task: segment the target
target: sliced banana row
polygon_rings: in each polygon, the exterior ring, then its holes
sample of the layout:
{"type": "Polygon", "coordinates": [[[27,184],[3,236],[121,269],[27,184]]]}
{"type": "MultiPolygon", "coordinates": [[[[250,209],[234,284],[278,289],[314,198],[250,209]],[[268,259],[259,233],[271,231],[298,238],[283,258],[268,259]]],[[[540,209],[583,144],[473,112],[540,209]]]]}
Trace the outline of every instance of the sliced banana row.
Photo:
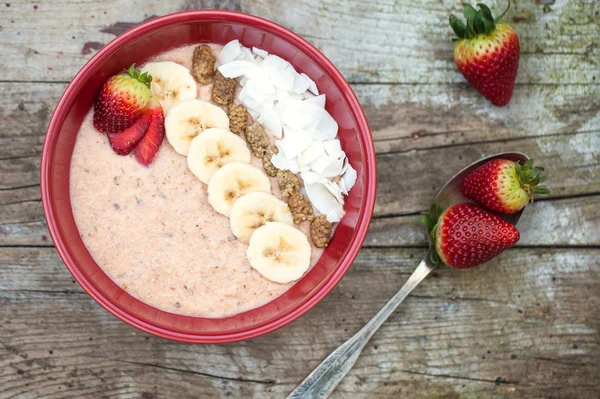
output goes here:
{"type": "Polygon", "coordinates": [[[280,283],[287,283],[299,279],[310,266],[311,247],[306,235],[296,228],[288,224],[279,222],[269,222],[255,230],[250,239],[247,256],[252,267],[268,279],[280,283]]]}
{"type": "Polygon", "coordinates": [[[256,229],[269,222],[279,222],[293,225],[293,216],[287,204],[275,196],[271,194],[260,192],[253,192],[242,196],[236,201],[231,209],[230,216],[230,226],[233,233],[241,242],[248,243],[252,235],[256,229]]]}
{"type": "Polygon", "coordinates": [[[197,84],[187,68],[172,62],[156,62],[147,64],[141,69],[153,76],[151,91],[159,100],[166,114],[165,129],[168,142],[179,154],[186,156],[189,169],[199,180],[208,185],[208,202],[219,213],[230,218],[230,228],[239,241],[248,244],[247,255],[251,266],[269,280],[280,283],[286,283],[299,279],[310,267],[311,247],[305,234],[293,226],[293,218],[289,206],[271,193],[270,179],[263,170],[250,164],[251,154],[247,144],[243,139],[229,131],[229,119],[223,109],[209,102],[197,99],[197,84]]]}
{"type": "Polygon", "coordinates": [[[206,130],[196,137],[191,141],[187,158],[188,166],[194,175],[200,179],[203,183],[207,184],[216,171],[226,164],[234,162],[250,163],[251,158],[251,154],[245,141],[240,137],[224,129],[212,128],[206,130]]]}
{"type": "Polygon", "coordinates": [[[246,194],[252,192],[260,192],[271,193],[271,187],[269,177],[262,170],[257,167],[247,163],[237,162],[233,162],[225,165],[216,171],[209,181],[207,192],[208,192],[208,201],[213,208],[219,213],[225,216],[229,217],[232,208],[237,199],[246,194]]]}
{"type": "Polygon", "coordinates": [[[181,155],[187,156],[192,140],[208,129],[215,128],[229,130],[229,119],[226,113],[219,107],[206,101],[195,99],[180,102],[175,105],[166,113],[165,124],[166,137],[173,148],[181,155]]]}

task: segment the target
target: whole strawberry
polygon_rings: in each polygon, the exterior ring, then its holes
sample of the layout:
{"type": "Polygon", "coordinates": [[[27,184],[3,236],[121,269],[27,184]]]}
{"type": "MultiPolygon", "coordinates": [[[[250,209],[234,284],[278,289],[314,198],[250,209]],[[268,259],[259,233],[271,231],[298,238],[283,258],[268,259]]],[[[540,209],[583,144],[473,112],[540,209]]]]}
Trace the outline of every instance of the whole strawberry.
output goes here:
{"type": "Polygon", "coordinates": [[[471,268],[487,262],[515,244],[519,240],[520,235],[516,227],[503,219],[473,204],[464,203],[451,206],[439,215],[439,207],[434,207],[430,213],[424,214],[421,220],[426,224],[429,230],[433,249],[431,259],[434,264],[438,264],[440,261],[454,268],[471,268]]]}
{"type": "Polygon", "coordinates": [[[461,183],[461,192],[467,197],[472,199],[490,210],[503,213],[515,213],[523,209],[534,198],[534,194],[549,194],[550,190],[538,185],[546,180],[548,176],[542,167],[534,167],[532,158],[522,165],[514,161],[503,159],[495,159],[484,164],[465,177],[461,183]]]}
{"type": "Polygon", "coordinates": [[[516,33],[509,25],[499,22],[509,9],[494,19],[490,10],[486,5],[480,3],[477,10],[468,4],[464,5],[464,13],[466,24],[454,15],[450,15],[450,24],[458,38],[455,46],[454,57],[457,67],[469,83],[494,105],[499,106],[505,106],[511,98],[519,64],[520,48],[518,37],[516,33]]]}
{"type": "Polygon", "coordinates": [[[113,76],[106,81],[101,90],[95,102],[94,109],[93,123],[95,128],[102,133],[116,133],[121,132],[128,128],[149,109],[151,97],[150,84],[152,77],[146,73],[142,74],[139,70],[135,69],[135,65],[131,65],[129,69],[120,74],[113,76]]]}

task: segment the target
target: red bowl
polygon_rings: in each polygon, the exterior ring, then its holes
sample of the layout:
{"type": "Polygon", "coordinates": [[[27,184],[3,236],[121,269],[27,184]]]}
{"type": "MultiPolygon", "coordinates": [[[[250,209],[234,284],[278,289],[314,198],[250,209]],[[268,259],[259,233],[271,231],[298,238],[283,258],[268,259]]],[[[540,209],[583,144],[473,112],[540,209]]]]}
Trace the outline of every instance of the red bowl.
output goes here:
{"type": "Polygon", "coordinates": [[[62,260],[78,282],[101,306],[122,320],[144,331],[169,339],[197,343],[222,343],[252,338],[270,332],[296,319],[313,307],[331,291],[345,274],[354,260],[366,235],[374,207],[376,186],[376,170],[374,149],[369,128],[359,102],[343,76],[325,56],[305,40],[280,25],[257,17],[240,13],[213,10],[177,13],[146,22],[126,32],[105,46],[79,71],[62,96],[51,119],[43,147],[41,166],[41,185],[42,199],[49,230],[62,260]],[[315,267],[282,296],[263,306],[234,316],[214,319],[178,315],[159,310],[134,298],[112,281],[94,261],[80,237],[72,212],[69,190],[70,162],[78,130],[99,89],[107,78],[134,63],[140,63],[161,52],[184,45],[202,42],[225,43],[237,38],[245,46],[257,46],[290,61],[299,72],[304,72],[316,82],[320,91],[328,96],[326,107],[339,124],[339,136],[350,162],[358,173],[357,183],[345,201],[346,214],[337,228],[330,244],[315,267]]]}

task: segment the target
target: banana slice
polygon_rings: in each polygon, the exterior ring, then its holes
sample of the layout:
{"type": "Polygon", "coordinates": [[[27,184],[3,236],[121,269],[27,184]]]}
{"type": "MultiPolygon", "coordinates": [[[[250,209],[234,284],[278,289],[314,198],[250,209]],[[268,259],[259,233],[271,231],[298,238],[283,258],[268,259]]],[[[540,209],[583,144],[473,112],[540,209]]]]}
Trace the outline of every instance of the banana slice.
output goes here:
{"type": "Polygon", "coordinates": [[[173,106],[166,115],[165,124],[166,137],[173,148],[181,155],[187,155],[189,150],[190,144],[194,138],[207,129],[212,128],[229,129],[229,119],[226,113],[221,108],[206,101],[194,99],[180,102],[173,106]]]}
{"type": "Polygon", "coordinates": [[[238,198],[250,192],[263,192],[270,193],[271,188],[269,178],[261,169],[247,163],[237,162],[233,162],[225,165],[216,171],[209,181],[207,190],[208,194],[208,202],[217,212],[229,217],[231,209],[238,198]]]}
{"type": "Polygon", "coordinates": [[[182,65],[172,62],[152,62],[145,65],[140,71],[147,72],[152,76],[151,89],[152,94],[157,97],[165,113],[174,105],[178,102],[190,99],[197,98],[197,85],[189,70],[182,65]]]}
{"type": "Polygon", "coordinates": [[[207,184],[213,174],[224,165],[233,162],[240,162],[249,163],[251,159],[251,154],[244,140],[238,136],[226,130],[217,128],[211,128],[206,130],[192,140],[189,149],[187,160],[189,169],[203,182],[207,184]]]}
{"type": "Polygon", "coordinates": [[[280,222],[293,225],[293,216],[287,204],[271,194],[260,192],[252,192],[240,197],[234,204],[230,213],[230,226],[233,233],[241,242],[248,243],[253,232],[258,228],[268,222],[280,222]]]}
{"type": "Polygon", "coordinates": [[[309,269],[311,257],[311,247],[306,235],[296,228],[288,224],[279,222],[270,222],[256,229],[250,239],[247,255],[250,265],[266,278],[277,283],[287,283],[299,279],[309,269]]]}

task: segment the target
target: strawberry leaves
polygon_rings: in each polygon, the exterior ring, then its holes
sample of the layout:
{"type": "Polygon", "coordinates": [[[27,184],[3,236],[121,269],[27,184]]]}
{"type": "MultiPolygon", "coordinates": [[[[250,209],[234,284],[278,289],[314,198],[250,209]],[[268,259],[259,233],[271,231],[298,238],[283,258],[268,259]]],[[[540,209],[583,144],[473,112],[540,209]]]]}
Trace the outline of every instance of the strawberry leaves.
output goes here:
{"type": "Polygon", "coordinates": [[[451,27],[458,38],[463,39],[469,39],[481,34],[489,35],[497,27],[494,25],[502,19],[510,7],[510,0],[507,9],[501,14],[498,17],[494,18],[490,9],[487,5],[480,3],[477,4],[478,10],[468,4],[463,4],[463,14],[466,21],[466,24],[453,14],[450,15],[449,20],[451,27]]]}
{"type": "Polygon", "coordinates": [[[144,84],[148,87],[150,87],[150,84],[152,80],[152,76],[147,73],[148,72],[141,73],[141,71],[137,69],[135,69],[135,64],[132,64],[129,68],[124,71],[126,71],[128,75],[144,84]]]}
{"type": "Polygon", "coordinates": [[[435,248],[436,237],[438,221],[443,211],[439,204],[433,202],[428,212],[424,212],[420,218],[420,222],[426,226],[429,235],[430,245],[430,250],[428,255],[430,263],[437,266],[442,262],[435,248]]]}
{"type": "Polygon", "coordinates": [[[515,165],[515,169],[519,178],[521,185],[531,198],[532,203],[533,201],[533,194],[550,194],[550,190],[543,186],[539,186],[539,184],[543,183],[550,175],[546,173],[544,168],[542,167],[533,166],[534,160],[529,158],[522,166],[518,161],[515,165]]]}

